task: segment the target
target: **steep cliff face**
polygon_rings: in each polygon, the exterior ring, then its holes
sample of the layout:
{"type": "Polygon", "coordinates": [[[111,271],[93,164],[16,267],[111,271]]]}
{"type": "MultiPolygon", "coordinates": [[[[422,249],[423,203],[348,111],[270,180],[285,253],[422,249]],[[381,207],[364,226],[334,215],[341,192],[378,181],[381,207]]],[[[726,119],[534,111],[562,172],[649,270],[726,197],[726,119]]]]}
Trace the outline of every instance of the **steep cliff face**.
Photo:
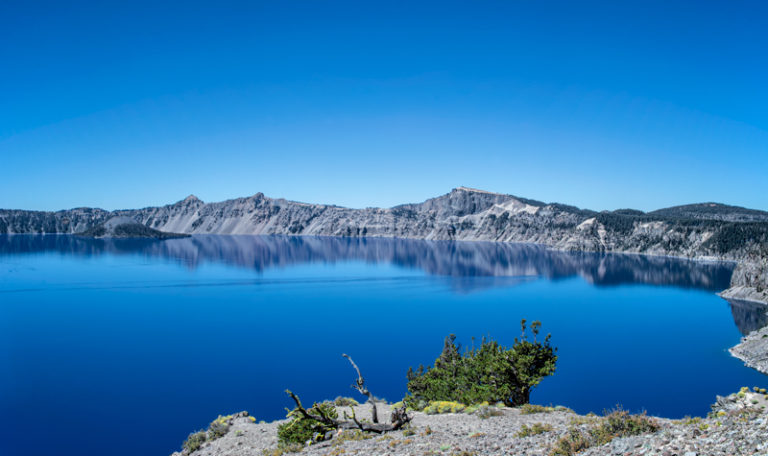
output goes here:
{"type": "MultiPolygon", "coordinates": [[[[581,214],[560,210],[552,205],[533,205],[511,196],[459,188],[445,195],[416,204],[408,204],[385,209],[377,208],[351,209],[334,206],[307,204],[268,198],[259,193],[251,197],[206,204],[193,197],[168,206],[120,212],[156,229],[197,234],[273,234],[394,237],[433,239],[510,241],[552,244],[554,240],[567,242],[570,232],[585,218],[581,214]]],[[[594,245],[591,240],[585,244],[594,245]]]]}
{"type": "Polygon", "coordinates": [[[548,204],[513,196],[460,187],[445,195],[419,203],[386,208],[350,209],[336,206],[302,203],[266,197],[262,194],[215,203],[206,203],[193,196],[171,205],[113,212],[84,208],[55,212],[0,210],[0,233],[77,233],[97,225],[114,216],[129,217],[150,228],[167,232],[194,234],[264,234],[393,237],[445,240],[475,240],[538,243],[560,250],[625,252],[693,258],[739,261],[740,265],[734,274],[731,293],[737,298],[768,301],[768,265],[768,221],[768,213],[710,203],[666,209],[647,214],[640,211],[593,212],[559,204],[548,204]]]}
{"type": "Polygon", "coordinates": [[[721,293],[724,298],[742,300],[764,302],[768,303],[768,260],[765,258],[739,262],[733,273],[731,281],[731,288],[721,293]]]}

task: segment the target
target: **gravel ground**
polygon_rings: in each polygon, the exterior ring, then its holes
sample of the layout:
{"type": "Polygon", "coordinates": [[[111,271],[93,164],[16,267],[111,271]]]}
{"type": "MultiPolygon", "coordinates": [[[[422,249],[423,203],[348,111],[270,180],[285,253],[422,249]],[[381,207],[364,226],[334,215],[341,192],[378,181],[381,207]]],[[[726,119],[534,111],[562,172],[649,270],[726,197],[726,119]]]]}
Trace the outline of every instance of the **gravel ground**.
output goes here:
{"type": "MultiPolygon", "coordinates": [[[[475,415],[459,414],[428,415],[415,412],[409,431],[397,431],[361,440],[347,440],[338,437],[303,448],[299,453],[285,453],[305,456],[372,455],[440,455],[451,456],[494,455],[548,455],[554,443],[573,429],[585,431],[599,422],[602,418],[580,416],[566,409],[542,413],[524,414],[518,408],[499,408],[500,415],[482,419],[475,415]],[[531,426],[536,423],[551,426],[551,430],[527,437],[517,437],[523,426],[531,426]]],[[[765,411],[768,403],[764,394],[743,391],[742,394],[718,398],[710,418],[696,418],[688,420],[672,420],[656,418],[661,427],[656,433],[616,439],[605,445],[584,450],[579,455],[651,455],[674,456],[731,455],[768,455],[768,415],[765,411]]],[[[228,432],[221,438],[207,442],[190,456],[262,456],[277,448],[277,426],[284,421],[256,423],[246,416],[234,417],[228,432]]],[[[364,405],[355,408],[357,417],[369,416],[370,406],[364,405]]],[[[379,405],[379,416],[389,416],[389,406],[379,405]]],[[[172,456],[183,456],[180,451],[172,456]]]]}

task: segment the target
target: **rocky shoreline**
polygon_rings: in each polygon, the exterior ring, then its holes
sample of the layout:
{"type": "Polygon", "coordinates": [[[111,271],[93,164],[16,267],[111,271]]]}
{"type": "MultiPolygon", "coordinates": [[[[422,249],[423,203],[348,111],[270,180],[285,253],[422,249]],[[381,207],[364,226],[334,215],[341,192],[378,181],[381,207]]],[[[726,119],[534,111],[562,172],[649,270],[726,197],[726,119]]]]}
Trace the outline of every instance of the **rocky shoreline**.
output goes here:
{"type": "MultiPolygon", "coordinates": [[[[277,428],[284,420],[269,423],[259,422],[244,412],[228,418],[226,433],[219,438],[206,442],[197,450],[175,452],[172,456],[272,456],[295,454],[310,456],[369,455],[403,456],[407,455],[458,456],[505,455],[552,455],[559,442],[575,434],[586,435],[606,419],[593,415],[579,415],[564,407],[535,407],[531,409],[500,407],[493,415],[484,416],[453,413],[432,415],[416,412],[408,429],[379,435],[345,431],[327,441],[292,449],[293,453],[278,447],[277,428]]],[[[578,454],[599,456],[621,455],[697,456],[710,455],[752,455],[768,453],[768,429],[767,396],[762,392],[742,388],[741,392],[725,397],[718,397],[708,417],[676,420],[651,418],[659,426],[657,431],[645,434],[614,438],[607,443],[582,449],[578,454]]],[[[356,416],[367,416],[369,405],[355,406],[356,416]]],[[[379,404],[381,416],[389,416],[389,405],[379,404]]]]}
{"type": "MultiPolygon", "coordinates": [[[[764,259],[754,262],[744,262],[737,265],[731,280],[732,287],[720,293],[720,296],[728,300],[737,300],[753,302],[764,304],[768,303],[768,289],[764,285],[768,277],[768,261],[764,259]]],[[[740,343],[728,350],[732,355],[743,361],[747,366],[755,369],[764,374],[768,374],[768,325],[752,332],[741,339],[740,343]]]]}
{"type": "Polygon", "coordinates": [[[744,361],[747,366],[755,369],[765,374],[768,374],[768,326],[755,331],[742,338],[741,342],[729,350],[732,355],[744,361]]]}

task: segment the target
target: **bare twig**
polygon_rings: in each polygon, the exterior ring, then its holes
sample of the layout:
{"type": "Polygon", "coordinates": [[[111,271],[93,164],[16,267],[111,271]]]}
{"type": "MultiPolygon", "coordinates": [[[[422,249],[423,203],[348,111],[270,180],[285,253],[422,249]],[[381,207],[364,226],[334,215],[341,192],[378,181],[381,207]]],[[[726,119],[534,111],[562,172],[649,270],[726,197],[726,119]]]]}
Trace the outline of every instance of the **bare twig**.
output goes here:
{"type": "Polygon", "coordinates": [[[344,420],[340,420],[332,418],[323,413],[315,414],[310,412],[304,408],[299,398],[290,389],[285,392],[292,398],[296,405],[296,409],[288,415],[298,414],[305,418],[318,421],[340,429],[359,429],[365,432],[381,433],[398,430],[412,419],[407,415],[405,406],[397,409],[393,409],[391,416],[391,424],[378,423],[377,409],[374,397],[365,386],[365,382],[360,370],[352,358],[345,354],[342,355],[349,360],[349,361],[357,373],[358,377],[355,384],[352,387],[367,397],[372,407],[372,419],[373,423],[362,422],[357,419],[355,413],[354,408],[350,407],[352,415],[350,421],[346,412],[344,412],[344,420]]]}
{"type": "Polygon", "coordinates": [[[365,381],[361,373],[359,368],[350,356],[346,354],[342,354],[351,364],[357,373],[358,377],[354,386],[352,384],[352,388],[357,390],[359,393],[368,397],[368,402],[370,402],[372,407],[372,423],[378,423],[378,417],[377,408],[374,397],[370,392],[365,386],[365,381]]]}
{"type": "Polygon", "coordinates": [[[300,414],[306,418],[312,419],[318,421],[334,426],[338,426],[338,421],[325,416],[322,414],[317,415],[309,413],[302,405],[300,400],[291,390],[286,390],[286,393],[293,399],[296,404],[296,409],[300,414]]]}

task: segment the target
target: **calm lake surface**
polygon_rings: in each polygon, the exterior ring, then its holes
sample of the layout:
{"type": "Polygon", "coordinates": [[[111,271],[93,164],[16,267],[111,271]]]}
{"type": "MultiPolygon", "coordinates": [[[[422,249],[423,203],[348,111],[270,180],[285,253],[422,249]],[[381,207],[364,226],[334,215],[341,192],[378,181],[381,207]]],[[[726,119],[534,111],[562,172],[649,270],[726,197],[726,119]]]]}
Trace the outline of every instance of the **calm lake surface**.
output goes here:
{"type": "Polygon", "coordinates": [[[361,368],[374,395],[398,401],[405,393],[407,367],[433,363],[447,334],[455,333],[464,345],[488,334],[509,346],[518,335],[520,318],[542,321],[560,355],[557,372],[532,393],[532,402],[565,405],[583,413],[622,405],[627,409],[668,417],[705,414],[716,395],[732,392],[741,386],[766,385],[766,377],[746,367],[726,352],[744,333],[765,324],[764,310],[754,305],[729,303],[714,294],[728,286],[732,265],[638,256],[553,252],[533,245],[379,239],[248,236],[205,236],[163,241],[133,240],[91,240],[68,236],[0,236],[0,455],[167,455],[178,448],[189,432],[204,427],[218,415],[247,409],[260,420],[280,419],[291,402],[282,392],[289,387],[307,402],[356,393],[349,388],[356,375],[340,354],[349,353],[361,368]]]}

